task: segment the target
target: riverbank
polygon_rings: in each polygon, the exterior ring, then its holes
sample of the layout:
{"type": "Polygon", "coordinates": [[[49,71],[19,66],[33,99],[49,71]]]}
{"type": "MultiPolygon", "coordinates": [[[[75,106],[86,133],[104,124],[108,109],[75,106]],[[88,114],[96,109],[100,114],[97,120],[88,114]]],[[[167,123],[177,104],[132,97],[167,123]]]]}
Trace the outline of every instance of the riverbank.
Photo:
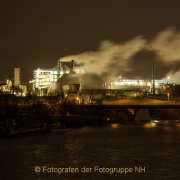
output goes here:
{"type": "Polygon", "coordinates": [[[45,129],[40,128],[28,129],[21,129],[17,130],[12,128],[10,129],[5,129],[4,127],[4,131],[1,131],[0,138],[9,138],[13,137],[26,136],[32,135],[45,134],[57,133],[66,132],[71,130],[71,128],[57,129],[49,129],[43,128],[45,129]]]}

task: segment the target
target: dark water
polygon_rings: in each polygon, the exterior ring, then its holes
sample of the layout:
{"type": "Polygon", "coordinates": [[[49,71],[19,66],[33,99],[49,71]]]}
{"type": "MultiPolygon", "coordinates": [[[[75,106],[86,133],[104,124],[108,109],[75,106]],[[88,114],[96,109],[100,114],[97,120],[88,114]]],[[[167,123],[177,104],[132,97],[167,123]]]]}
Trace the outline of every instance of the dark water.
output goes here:
{"type": "Polygon", "coordinates": [[[180,179],[180,124],[165,122],[161,124],[142,123],[130,124],[118,124],[95,127],[88,127],[73,129],[69,132],[54,134],[38,135],[34,136],[22,137],[7,139],[0,139],[0,179],[5,180],[20,179],[24,180],[29,179],[36,179],[40,180],[45,179],[51,180],[56,179],[134,179],[159,179],[180,179]],[[71,171],[75,168],[76,172],[59,172],[52,172],[52,167],[57,171],[55,168],[67,168],[71,167],[71,171]],[[83,167],[88,168],[90,172],[82,173],[81,171],[83,167]],[[34,170],[36,166],[41,167],[41,171],[38,173],[34,170]],[[118,172],[114,172],[111,168],[123,168],[118,172]],[[106,172],[102,172],[102,167],[105,167],[106,172]],[[96,171],[95,173],[94,171],[95,166],[99,166],[96,171]],[[122,171],[125,167],[127,172],[126,174],[122,171]],[[44,165],[44,169],[51,168],[47,170],[42,171],[44,165]]]}

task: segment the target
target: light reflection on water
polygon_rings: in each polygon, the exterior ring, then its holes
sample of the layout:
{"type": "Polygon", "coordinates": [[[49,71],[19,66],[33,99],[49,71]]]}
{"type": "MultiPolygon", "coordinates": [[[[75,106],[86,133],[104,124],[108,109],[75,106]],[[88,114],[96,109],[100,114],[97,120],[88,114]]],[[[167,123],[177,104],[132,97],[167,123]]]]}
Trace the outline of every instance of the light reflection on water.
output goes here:
{"type": "Polygon", "coordinates": [[[69,132],[54,134],[50,134],[16,138],[8,139],[0,139],[0,171],[1,179],[122,179],[165,179],[169,177],[173,179],[180,177],[179,165],[180,155],[180,124],[168,122],[154,123],[153,122],[147,123],[114,124],[97,127],[86,127],[73,129],[69,132]],[[107,167],[129,167],[141,166],[146,167],[146,173],[118,174],[111,175],[107,173],[71,173],[67,174],[47,173],[34,173],[34,166],[63,167],[74,167],[81,168],[85,166],[93,168],[94,166],[107,167]]]}
{"type": "Polygon", "coordinates": [[[146,128],[150,128],[158,126],[157,125],[157,124],[153,122],[149,122],[151,123],[144,123],[144,127],[146,128]]]}

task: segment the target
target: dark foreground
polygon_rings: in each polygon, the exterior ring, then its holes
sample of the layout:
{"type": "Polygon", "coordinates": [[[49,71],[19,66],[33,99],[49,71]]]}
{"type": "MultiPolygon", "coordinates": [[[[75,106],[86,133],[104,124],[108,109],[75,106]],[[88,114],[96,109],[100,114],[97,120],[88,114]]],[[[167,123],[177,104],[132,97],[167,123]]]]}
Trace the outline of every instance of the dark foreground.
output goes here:
{"type": "Polygon", "coordinates": [[[154,123],[139,123],[117,124],[112,124],[101,126],[95,126],[71,129],[71,131],[63,133],[37,135],[35,136],[21,137],[6,139],[0,139],[0,171],[1,179],[5,180],[12,179],[46,179],[50,180],[57,179],[118,179],[136,179],[140,180],[149,179],[174,179],[179,179],[180,177],[179,165],[180,157],[180,124],[167,121],[165,121],[160,124],[154,123]]]}

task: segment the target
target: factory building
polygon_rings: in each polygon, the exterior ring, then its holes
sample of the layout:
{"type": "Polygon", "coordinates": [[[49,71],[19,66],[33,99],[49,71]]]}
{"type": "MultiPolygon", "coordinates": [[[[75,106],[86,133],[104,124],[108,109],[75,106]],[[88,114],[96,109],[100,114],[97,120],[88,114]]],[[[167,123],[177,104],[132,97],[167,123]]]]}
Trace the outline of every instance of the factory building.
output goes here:
{"type": "Polygon", "coordinates": [[[62,92],[74,92],[74,93],[80,90],[100,89],[104,89],[104,81],[96,74],[92,74],[86,73],[84,74],[65,74],[59,79],[58,79],[57,83],[58,89],[62,92]]]}
{"type": "Polygon", "coordinates": [[[57,89],[60,93],[68,95],[68,99],[69,98],[72,100],[78,101],[80,103],[91,103],[92,98],[96,96],[98,96],[98,98],[103,95],[101,94],[103,93],[94,93],[93,95],[93,90],[95,89],[99,89],[104,90],[105,88],[105,84],[103,80],[96,74],[92,74],[87,73],[87,74],[78,73],[74,74],[73,73],[71,74],[65,74],[60,78],[58,79],[57,84],[57,89]]]}
{"type": "MultiPolygon", "coordinates": [[[[144,93],[151,93],[149,94],[153,93],[153,80],[147,79],[121,79],[121,77],[117,79],[112,83],[111,84],[111,89],[115,89],[130,90],[141,90],[143,94],[144,93]]],[[[160,80],[154,80],[155,84],[155,94],[161,94],[163,93],[163,89],[161,88],[163,88],[162,84],[160,80]]]]}
{"type": "Polygon", "coordinates": [[[12,91],[12,81],[8,79],[7,80],[0,84],[0,93],[6,93],[10,94],[12,91]]]}
{"type": "Polygon", "coordinates": [[[78,71],[78,69],[74,68],[74,60],[72,60],[68,62],[61,61],[59,60],[56,66],[51,69],[42,69],[38,68],[38,69],[33,71],[34,87],[39,89],[43,88],[47,88],[48,90],[49,91],[54,89],[56,85],[57,80],[64,74],[77,73],[78,71]]]}
{"type": "Polygon", "coordinates": [[[18,96],[18,95],[25,96],[25,95],[27,92],[27,86],[22,84],[21,85],[21,80],[20,67],[17,67],[13,68],[13,82],[12,80],[13,84],[13,93],[18,96]]]}
{"type": "Polygon", "coordinates": [[[8,79],[7,78],[1,86],[0,84],[0,93],[5,94],[13,94],[17,96],[25,96],[27,93],[27,86],[23,84],[21,84],[21,80],[20,67],[14,67],[13,70],[13,76],[12,81],[8,79]]]}
{"type": "Polygon", "coordinates": [[[19,88],[19,86],[21,83],[21,78],[20,71],[20,67],[14,67],[13,70],[13,87],[15,88],[19,88]]]}

